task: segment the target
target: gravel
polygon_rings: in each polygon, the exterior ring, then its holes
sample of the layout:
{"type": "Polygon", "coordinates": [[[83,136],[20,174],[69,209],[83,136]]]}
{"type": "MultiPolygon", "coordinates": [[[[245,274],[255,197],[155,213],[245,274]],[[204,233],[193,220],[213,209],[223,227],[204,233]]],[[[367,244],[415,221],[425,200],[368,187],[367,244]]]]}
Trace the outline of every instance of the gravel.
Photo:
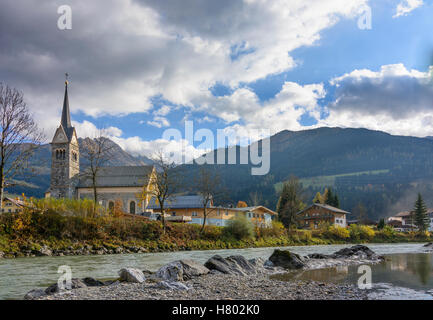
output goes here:
{"type": "Polygon", "coordinates": [[[148,279],[143,283],[117,283],[109,286],[80,288],[47,296],[34,298],[42,300],[209,300],[236,300],[240,299],[249,300],[362,300],[367,299],[367,292],[349,284],[336,284],[311,281],[282,281],[269,278],[269,274],[249,275],[245,276],[211,273],[183,282],[190,290],[163,289],[155,280],[148,279]]]}

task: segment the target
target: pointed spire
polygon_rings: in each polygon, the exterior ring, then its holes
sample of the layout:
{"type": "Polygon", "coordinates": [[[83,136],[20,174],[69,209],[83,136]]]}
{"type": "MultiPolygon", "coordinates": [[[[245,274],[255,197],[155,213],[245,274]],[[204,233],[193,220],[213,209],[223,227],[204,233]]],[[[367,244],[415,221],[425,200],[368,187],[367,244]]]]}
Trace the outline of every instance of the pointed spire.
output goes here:
{"type": "Polygon", "coordinates": [[[72,127],[70,117],[69,103],[68,96],[68,75],[66,72],[65,76],[66,76],[65,86],[65,90],[63,106],[61,121],[61,124],[65,130],[72,127]]]}

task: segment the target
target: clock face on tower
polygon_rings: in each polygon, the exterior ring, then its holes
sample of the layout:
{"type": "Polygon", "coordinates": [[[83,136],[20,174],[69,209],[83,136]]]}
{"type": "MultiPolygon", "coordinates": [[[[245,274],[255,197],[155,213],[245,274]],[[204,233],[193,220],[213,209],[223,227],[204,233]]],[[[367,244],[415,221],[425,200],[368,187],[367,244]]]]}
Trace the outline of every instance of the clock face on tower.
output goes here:
{"type": "Polygon", "coordinates": [[[58,138],[60,139],[64,139],[64,137],[63,133],[59,133],[58,138]]]}

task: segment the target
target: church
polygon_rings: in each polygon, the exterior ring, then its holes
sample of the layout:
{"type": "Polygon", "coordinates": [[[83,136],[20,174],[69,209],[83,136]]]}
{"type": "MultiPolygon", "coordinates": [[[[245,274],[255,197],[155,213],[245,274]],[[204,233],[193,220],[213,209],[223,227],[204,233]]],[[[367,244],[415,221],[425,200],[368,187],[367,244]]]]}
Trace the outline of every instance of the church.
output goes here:
{"type": "MultiPolygon", "coordinates": [[[[45,194],[46,197],[77,199],[93,198],[93,188],[91,180],[80,175],[80,155],[79,144],[76,131],[71,122],[68,93],[68,81],[66,80],[61,122],[54,135],[51,145],[51,174],[50,187],[45,194]]],[[[99,170],[96,181],[99,204],[109,210],[113,209],[116,203],[121,205],[124,212],[135,214],[143,212],[148,205],[149,199],[143,200],[137,198],[137,195],[143,192],[144,187],[149,190],[151,187],[151,177],[155,170],[154,166],[127,166],[119,167],[103,167],[99,170]]]]}

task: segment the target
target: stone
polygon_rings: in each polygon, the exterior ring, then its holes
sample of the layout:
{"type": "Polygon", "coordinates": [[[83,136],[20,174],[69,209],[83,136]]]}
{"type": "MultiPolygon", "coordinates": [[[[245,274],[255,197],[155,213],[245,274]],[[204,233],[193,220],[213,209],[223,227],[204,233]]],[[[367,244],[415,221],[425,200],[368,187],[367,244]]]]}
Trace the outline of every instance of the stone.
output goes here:
{"type": "Polygon", "coordinates": [[[192,289],[183,283],[174,281],[173,282],[167,281],[166,281],[161,281],[157,283],[156,287],[160,289],[169,290],[189,290],[192,289]]]}
{"type": "Polygon", "coordinates": [[[227,274],[236,274],[241,275],[254,274],[258,272],[258,268],[242,256],[239,255],[235,256],[231,256],[227,258],[223,258],[219,255],[215,255],[208,260],[204,265],[210,270],[216,270],[222,273],[227,274]]]}
{"type": "Polygon", "coordinates": [[[121,280],[124,281],[131,283],[142,283],[145,281],[145,277],[142,271],[138,269],[132,268],[124,268],[119,271],[119,275],[121,280]]]}
{"type": "Polygon", "coordinates": [[[37,254],[41,256],[50,256],[52,255],[52,251],[46,246],[43,246],[38,252],[37,254]]]}
{"type": "Polygon", "coordinates": [[[115,253],[118,254],[122,254],[124,251],[122,247],[118,247],[115,249],[115,253]]]}
{"type": "Polygon", "coordinates": [[[274,266],[273,262],[269,260],[266,260],[264,263],[264,267],[267,268],[273,268],[274,266]]]}
{"type": "Polygon", "coordinates": [[[45,291],[46,290],[40,289],[34,289],[30,291],[24,296],[25,301],[26,300],[30,300],[44,296],[46,296],[47,295],[45,291]]]}
{"type": "Polygon", "coordinates": [[[379,256],[373,251],[366,246],[362,245],[355,245],[355,246],[344,248],[336,252],[329,257],[334,258],[348,258],[367,259],[383,259],[383,257],[379,256]]]}
{"type": "Polygon", "coordinates": [[[310,259],[327,259],[332,258],[328,255],[316,253],[312,254],[310,254],[306,256],[310,259]]]}
{"type": "Polygon", "coordinates": [[[102,286],[107,285],[103,282],[90,277],[85,277],[87,278],[82,279],[83,283],[84,283],[89,287],[102,286]]]}
{"type": "Polygon", "coordinates": [[[273,253],[269,259],[274,265],[274,266],[281,267],[285,269],[300,269],[304,267],[305,265],[302,258],[298,255],[287,250],[282,250],[276,249],[273,253]]]}
{"type": "MultiPolygon", "coordinates": [[[[431,242],[430,242],[426,244],[422,247],[433,248],[433,243],[431,242]]],[[[1,257],[1,252],[0,255],[1,257]]]]}
{"type": "Polygon", "coordinates": [[[0,259],[4,257],[5,254],[3,254],[5,253],[0,251],[0,259]]]}
{"type": "Polygon", "coordinates": [[[160,278],[164,280],[177,281],[182,281],[191,279],[194,277],[200,276],[209,273],[209,269],[202,265],[192,260],[180,260],[174,261],[168,264],[161,267],[156,273],[156,277],[160,278]]]}
{"type": "MultiPolygon", "coordinates": [[[[69,290],[73,289],[84,288],[88,286],[81,280],[75,278],[71,280],[71,285],[70,289],[66,287],[66,285],[65,284],[64,290],[69,290]]],[[[45,288],[45,293],[48,295],[56,293],[62,291],[58,286],[58,284],[57,283],[50,286],[46,289],[45,288]]]]}

